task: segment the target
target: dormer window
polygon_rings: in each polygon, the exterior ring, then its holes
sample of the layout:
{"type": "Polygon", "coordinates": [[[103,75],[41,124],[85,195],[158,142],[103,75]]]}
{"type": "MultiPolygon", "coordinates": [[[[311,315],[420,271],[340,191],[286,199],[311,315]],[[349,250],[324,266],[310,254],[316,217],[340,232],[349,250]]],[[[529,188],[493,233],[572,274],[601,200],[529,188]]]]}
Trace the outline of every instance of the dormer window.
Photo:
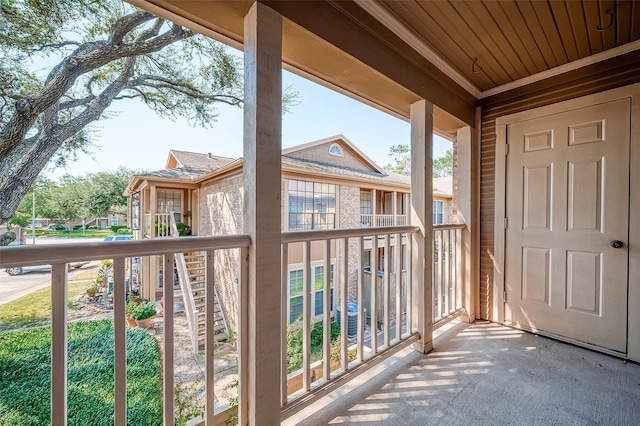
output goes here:
{"type": "Polygon", "coordinates": [[[329,154],[330,154],[342,157],[344,156],[342,148],[337,144],[336,145],[335,143],[331,145],[329,149],[329,154]]]}

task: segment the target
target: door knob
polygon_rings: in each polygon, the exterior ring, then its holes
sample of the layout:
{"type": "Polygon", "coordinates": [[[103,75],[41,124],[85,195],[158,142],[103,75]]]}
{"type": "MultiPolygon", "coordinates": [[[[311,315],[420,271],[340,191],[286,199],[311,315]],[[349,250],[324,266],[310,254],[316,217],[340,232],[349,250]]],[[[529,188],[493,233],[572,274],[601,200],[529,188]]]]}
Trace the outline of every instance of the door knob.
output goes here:
{"type": "Polygon", "coordinates": [[[623,246],[623,242],[618,240],[612,240],[610,243],[611,247],[616,248],[621,248],[623,246]]]}

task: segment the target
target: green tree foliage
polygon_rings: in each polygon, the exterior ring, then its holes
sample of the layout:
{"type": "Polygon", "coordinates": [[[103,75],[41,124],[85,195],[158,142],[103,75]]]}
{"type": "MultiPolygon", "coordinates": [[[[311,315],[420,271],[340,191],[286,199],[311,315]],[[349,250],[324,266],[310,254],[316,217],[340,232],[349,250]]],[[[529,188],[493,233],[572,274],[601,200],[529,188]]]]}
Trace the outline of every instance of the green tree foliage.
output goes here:
{"type": "MultiPolygon", "coordinates": [[[[388,156],[392,158],[392,162],[386,165],[383,169],[406,175],[410,175],[411,169],[411,158],[409,146],[400,144],[398,145],[391,146],[388,156]]],[[[446,151],[444,156],[433,159],[433,176],[434,178],[438,177],[453,176],[453,150],[451,149],[446,151]]]]}
{"type": "Polygon", "coordinates": [[[36,218],[42,218],[45,207],[50,189],[56,183],[46,178],[39,176],[34,184],[20,203],[15,215],[7,222],[11,225],[26,227],[30,226],[34,212],[36,218]],[[33,194],[35,190],[35,213],[33,210],[33,194]]]}
{"type": "Polygon", "coordinates": [[[433,177],[440,177],[453,176],[453,149],[448,149],[445,153],[445,155],[437,158],[433,160],[433,177]]]}
{"type": "MultiPolygon", "coordinates": [[[[126,168],[122,167],[112,173],[107,171],[79,176],[64,175],[58,182],[39,177],[35,184],[36,200],[36,217],[52,219],[57,222],[64,222],[68,227],[70,221],[86,218],[104,217],[111,212],[126,212],[127,200],[123,193],[130,179],[136,172],[126,168]]],[[[8,222],[20,226],[29,226],[32,215],[32,190],[22,201],[16,213],[8,222]]]]}
{"type": "MultiPolygon", "coordinates": [[[[91,126],[98,120],[109,118],[109,107],[124,99],[138,99],[161,116],[169,118],[186,117],[194,125],[211,126],[216,118],[216,103],[240,105],[243,97],[241,58],[231,54],[223,45],[183,27],[136,8],[120,0],[0,0],[0,201],[0,224],[12,217],[39,174],[52,159],[58,166],[72,160],[78,151],[90,152],[95,131],[91,126]]],[[[295,93],[290,90],[284,94],[284,110],[297,102],[295,93]]]]}
{"type": "Polygon", "coordinates": [[[404,175],[410,175],[411,169],[411,158],[409,146],[401,144],[390,146],[390,151],[387,155],[392,158],[392,162],[387,164],[383,169],[404,175]]]}
{"type": "Polygon", "coordinates": [[[126,212],[127,199],[123,194],[131,178],[136,173],[126,168],[122,167],[113,172],[100,172],[90,176],[90,187],[89,191],[90,195],[87,200],[87,207],[89,212],[92,216],[101,217],[107,216],[111,212],[117,212],[122,213],[126,212]]]}
{"type": "Polygon", "coordinates": [[[86,178],[68,175],[64,175],[60,180],[60,184],[54,185],[50,187],[46,202],[42,213],[44,217],[56,219],[64,221],[69,229],[69,222],[73,220],[86,218],[90,215],[87,206],[89,195],[89,183],[86,178]]]}

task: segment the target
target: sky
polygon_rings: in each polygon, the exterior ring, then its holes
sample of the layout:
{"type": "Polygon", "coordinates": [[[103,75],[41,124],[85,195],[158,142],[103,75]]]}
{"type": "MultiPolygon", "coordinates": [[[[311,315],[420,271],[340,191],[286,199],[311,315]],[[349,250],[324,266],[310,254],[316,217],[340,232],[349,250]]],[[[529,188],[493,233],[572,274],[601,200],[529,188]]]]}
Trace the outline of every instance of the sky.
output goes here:
{"type": "MultiPolygon", "coordinates": [[[[116,117],[101,121],[94,125],[96,140],[93,157],[81,154],[77,162],[72,163],[65,169],[46,170],[45,175],[51,179],[57,180],[64,174],[80,175],[114,170],[121,166],[136,170],[150,171],[164,169],[170,149],[175,149],[235,158],[241,157],[243,149],[242,134],[242,109],[219,103],[218,109],[219,115],[212,128],[191,127],[185,118],[174,121],[158,116],[141,102],[136,100],[114,102],[109,110],[118,112],[116,117]]],[[[343,135],[374,162],[381,166],[388,164],[391,159],[388,155],[391,146],[401,144],[410,145],[410,127],[409,123],[286,71],[283,71],[283,87],[290,83],[300,95],[300,104],[283,116],[282,144],[284,148],[315,141],[339,134],[343,135]]],[[[434,158],[442,156],[452,145],[446,140],[434,135],[434,158]]]]}

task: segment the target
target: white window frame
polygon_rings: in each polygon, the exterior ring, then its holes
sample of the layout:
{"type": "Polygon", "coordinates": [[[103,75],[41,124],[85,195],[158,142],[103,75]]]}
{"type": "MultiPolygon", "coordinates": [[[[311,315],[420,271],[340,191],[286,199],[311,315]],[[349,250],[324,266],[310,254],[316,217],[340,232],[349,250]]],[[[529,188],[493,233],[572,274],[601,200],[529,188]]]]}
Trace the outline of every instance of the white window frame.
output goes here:
{"type": "Polygon", "coordinates": [[[444,223],[444,201],[442,200],[433,200],[433,224],[435,225],[439,225],[444,223]],[[440,215],[440,220],[438,223],[438,215],[440,215]],[[440,207],[440,209],[438,209],[438,204],[440,207]]]}
{"type": "MultiPolygon", "coordinates": [[[[311,274],[311,295],[312,319],[320,317],[323,314],[322,309],[318,312],[316,310],[316,295],[320,293],[323,301],[324,299],[324,274],[323,277],[323,288],[319,290],[315,290],[315,276],[318,268],[324,268],[324,261],[318,261],[311,264],[309,273],[311,274]]],[[[292,272],[303,272],[303,265],[299,264],[295,265],[290,265],[287,274],[287,292],[288,296],[287,311],[287,317],[289,321],[289,325],[295,323],[300,315],[302,314],[302,310],[292,321],[291,314],[291,301],[293,297],[297,298],[304,296],[304,292],[295,296],[291,295],[291,276],[292,272]]],[[[330,279],[330,289],[334,289],[333,293],[331,296],[331,313],[333,313],[335,309],[336,288],[335,283],[335,272],[336,274],[335,260],[331,260],[330,267],[333,273],[333,279],[330,279]]]]}

